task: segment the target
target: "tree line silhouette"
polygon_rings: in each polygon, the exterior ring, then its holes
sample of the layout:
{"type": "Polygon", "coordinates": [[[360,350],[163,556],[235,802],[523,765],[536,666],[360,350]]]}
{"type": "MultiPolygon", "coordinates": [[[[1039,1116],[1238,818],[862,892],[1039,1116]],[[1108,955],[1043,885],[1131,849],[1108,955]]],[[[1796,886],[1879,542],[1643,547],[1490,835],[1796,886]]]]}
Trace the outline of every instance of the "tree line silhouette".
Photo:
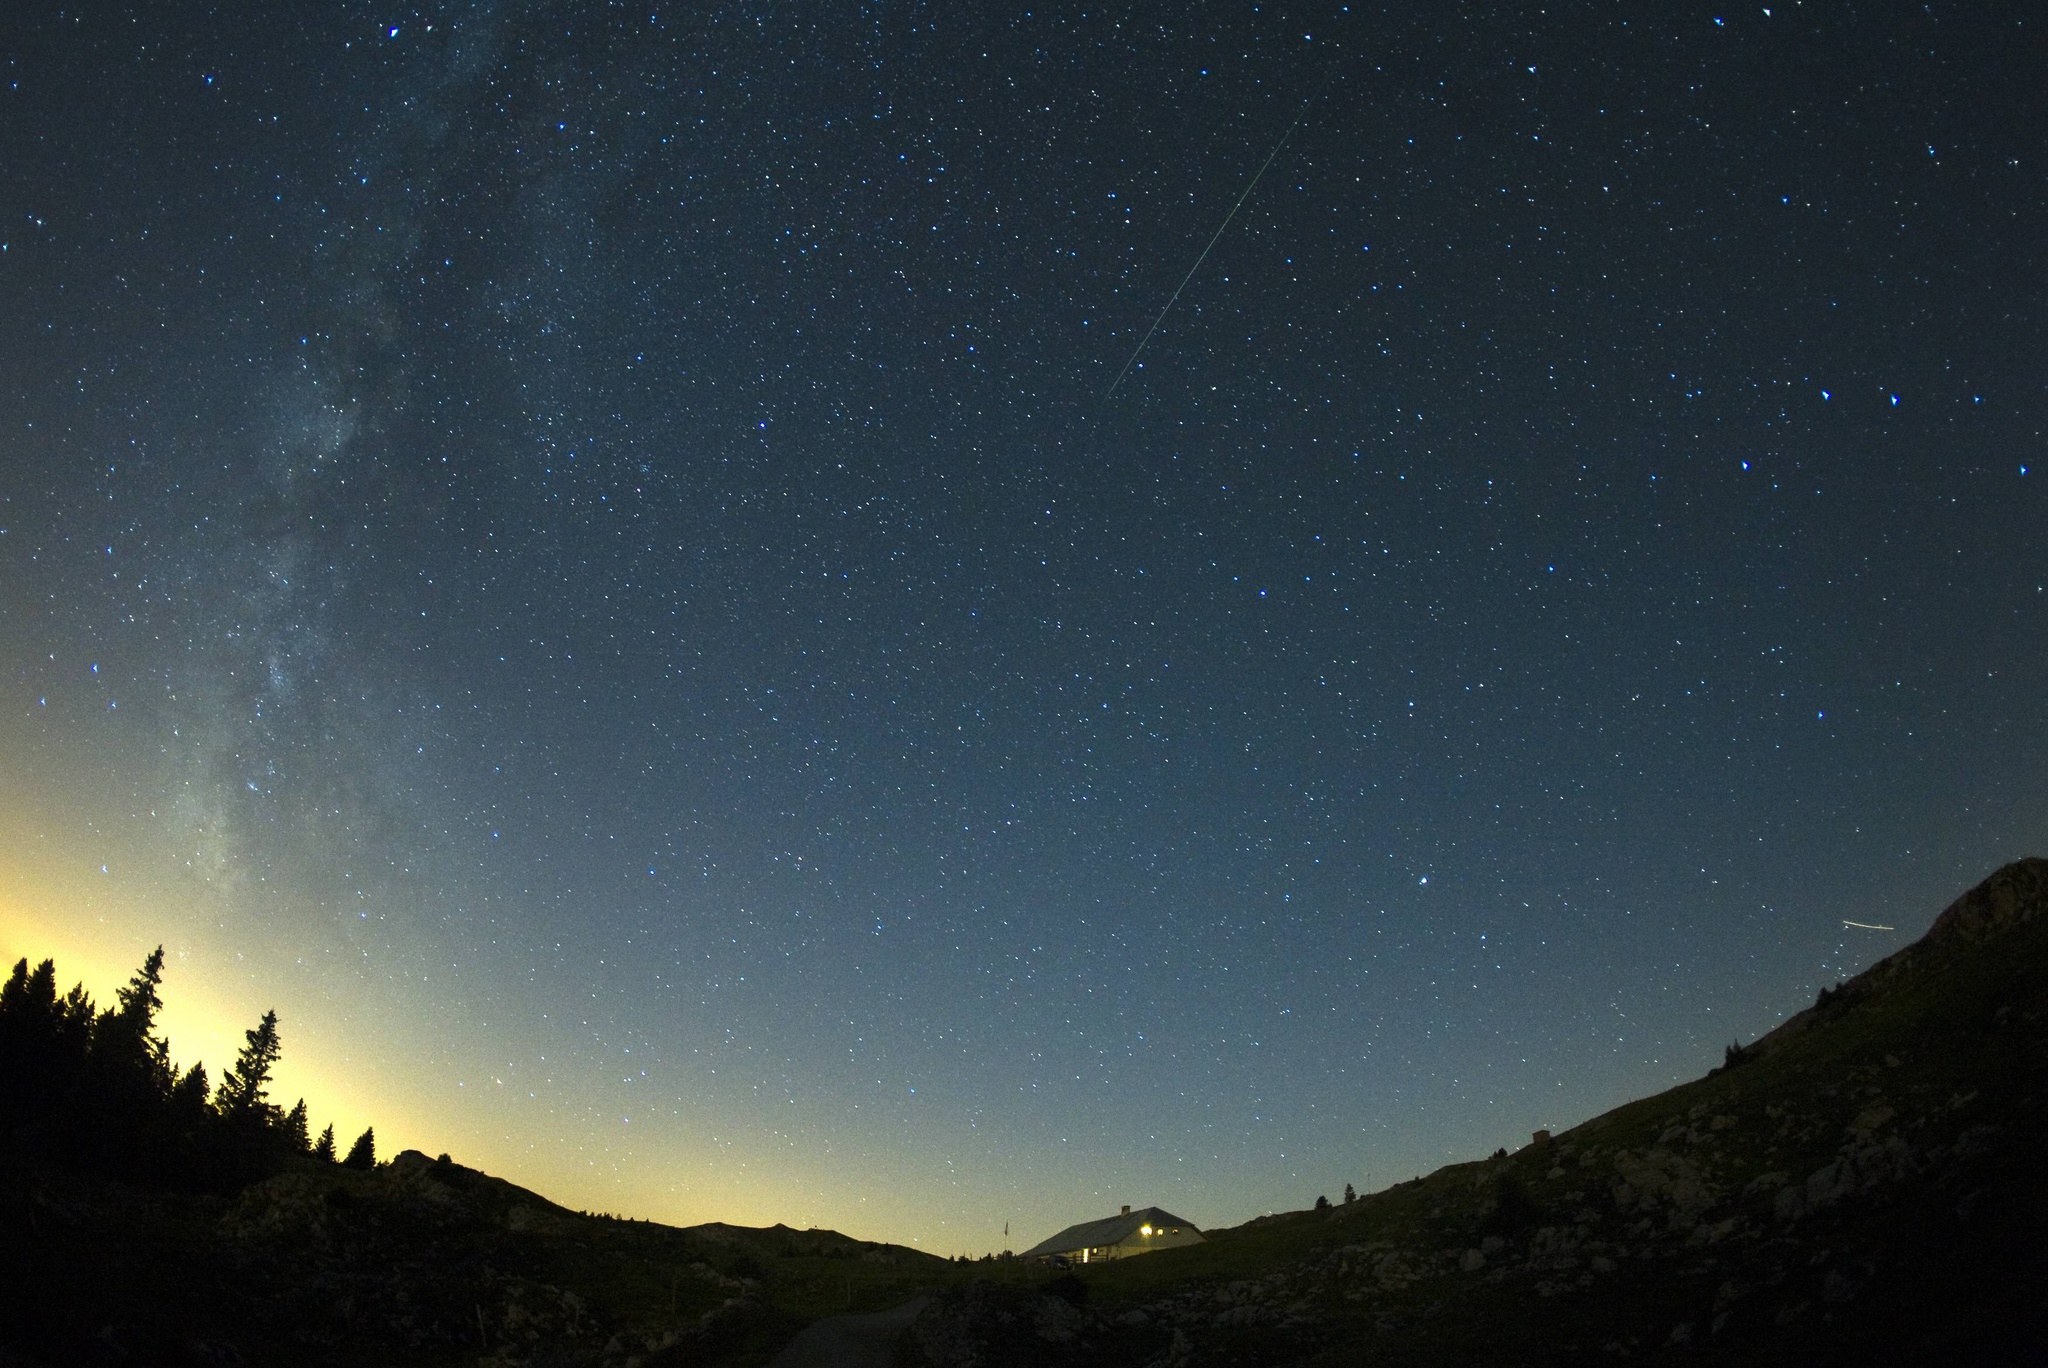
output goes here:
{"type": "Polygon", "coordinates": [[[202,1063],[183,1071],[169,1059],[169,1042],[156,1031],[164,953],[160,945],[116,996],[116,1006],[98,1009],[80,982],[60,997],[53,959],[31,967],[21,958],[0,991],[0,1150],[110,1177],[204,1191],[232,1191],[298,1163],[313,1161],[366,1169],[376,1166],[374,1129],[367,1128],[340,1159],[331,1123],[314,1139],[303,1098],[287,1111],[269,1100],[268,1091],[282,1049],[275,1010],[267,1011],[216,1088],[202,1063]]]}

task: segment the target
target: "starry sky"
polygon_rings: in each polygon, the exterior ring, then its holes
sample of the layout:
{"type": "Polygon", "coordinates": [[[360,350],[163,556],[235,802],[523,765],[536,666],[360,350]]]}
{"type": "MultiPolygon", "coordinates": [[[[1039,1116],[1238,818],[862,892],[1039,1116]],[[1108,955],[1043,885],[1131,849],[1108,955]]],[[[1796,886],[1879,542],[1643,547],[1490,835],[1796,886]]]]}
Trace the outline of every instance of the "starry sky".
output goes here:
{"type": "Polygon", "coordinates": [[[454,1155],[577,1206],[672,1221],[817,1224],[951,1254],[1016,1247],[1128,1201],[1221,1225],[1484,1154],[1687,1077],[1921,931],[1950,897],[2007,858],[2048,851],[2048,289],[2043,18],[2030,4],[1077,5],[505,3],[14,7],[0,46],[0,952],[49,956],[104,996],[161,940],[174,1054],[218,1069],[264,1006],[282,1014],[285,1089],[339,1129],[454,1155]]]}

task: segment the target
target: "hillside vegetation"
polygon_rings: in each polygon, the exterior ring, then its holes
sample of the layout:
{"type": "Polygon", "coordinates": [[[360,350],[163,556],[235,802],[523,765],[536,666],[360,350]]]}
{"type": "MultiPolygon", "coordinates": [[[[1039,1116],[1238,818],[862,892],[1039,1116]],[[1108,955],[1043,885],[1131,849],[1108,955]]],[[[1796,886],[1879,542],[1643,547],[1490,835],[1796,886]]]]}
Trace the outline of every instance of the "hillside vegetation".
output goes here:
{"type": "Polygon", "coordinates": [[[1741,1364],[2035,1362],[2048,1344],[2048,1185],[2038,1153],[2048,1072],[2048,860],[2025,860],[2000,870],[1945,911],[1925,938],[1846,983],[1703,1078],[1493,1159],[1458,1165],[1348,1204],[1259,1219],[1192,1247],[1059,1273],[1024,1263],[961,1265],[828,1232],[708,1226],[680,1229],[573,1213],[490,1175],[415,1153],[357,1170],[290,1148],[265,1151],[263,1176],[231,1192],[218,1181],[174,1183],[128,1160],[119,1173],[18,1143],[0,1185],[0,1339],[30,1362],[631,1365],[764,1363],[807,1322],[934,1294],[901,1345],[899,1364],[938,1368],[1071,1364],[1554,1364],[1653,1360],[1741,1364]]]}

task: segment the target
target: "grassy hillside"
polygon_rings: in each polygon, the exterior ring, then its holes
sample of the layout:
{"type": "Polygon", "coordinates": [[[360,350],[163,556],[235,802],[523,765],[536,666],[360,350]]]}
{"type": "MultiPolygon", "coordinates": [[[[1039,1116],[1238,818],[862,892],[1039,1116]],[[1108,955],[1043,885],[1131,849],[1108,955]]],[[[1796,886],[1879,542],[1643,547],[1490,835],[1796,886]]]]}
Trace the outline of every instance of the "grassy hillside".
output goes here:
{"type": "Polygon", "coordinates": [[[2048,1269],[2039,1238],[2048,1227],[2048,1182],[2039,1154],[2048,1070],[2048,860],[2009,865],[1952,906],[1923,940],[1867,971],[1703,1079],[1628,1105],[1511,1155],[1454,1166],[1342,1207],[1263,1219],[1212,1235],[1207,1245],[1077,1270],[1068,1315],[1028,1288],[992,1286],[942,1299],[916,1328],[919,1355],[930,1365],[1086,1362],[1467,1364],[1710,1359],[1744,1364],[2031,1362],[2048,1358],[2048,1269]]]}
{"type": "Polygon", "coordinates": [[[1068,1364],[1551,1364],[1661,1360],[1742,1364],[2036,1362],[2048,1351],[2048,1180],[2037,1154],[2048,1096],[2048,860],[2007,866],[1947,910],[1927,937],[1838,989],[1703,1079],[1623,1107],[1516,1153],[1455,1166],[1332,1210],[1261,1218],[1194,1247],[1060,1273],[1025,1263],[964,1266],[823,1231],[706,1226],[684,1229],[580,1215],[486,1174],[411,1152],[368,1173],[306,1163],[227,1198],[169,1194],[20,1165],[0,1168],[0,1339],[31,1363],[578,1364],[760,1364],[811,1319],[938,1294],[908,1335],[901,1361],[930,1368],[1068,1364]]]}

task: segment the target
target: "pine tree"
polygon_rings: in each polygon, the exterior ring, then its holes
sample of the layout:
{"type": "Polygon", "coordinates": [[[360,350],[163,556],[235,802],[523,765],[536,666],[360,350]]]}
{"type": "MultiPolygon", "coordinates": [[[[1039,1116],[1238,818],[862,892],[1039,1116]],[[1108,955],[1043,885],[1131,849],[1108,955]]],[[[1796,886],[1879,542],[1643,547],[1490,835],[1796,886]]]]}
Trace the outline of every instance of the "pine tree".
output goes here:
{"type": "Polygon", "coordinates": [[[374,1127],[366,1127],[365,1131],[355,1140],[343,1161],[343,1166],[355,1169],[372,1169],[376,1165],[374,1127]]]}
{"type": "Polygon", "coordinates": [[[55,1020],[57,999],[55,985],[54,960],[46,959],[31,972],[25,957],[18,961],[5,987],[0,989],[0,1020],[16,1021],[55,1020]]]}
{"type": "Polygon", "coordinates": [[[55,998],[53,961],[45,960],[30,978],[31,1010],[28,1022],[33,1037],[27,1062],[33,1074],[32,1091],[39,1095],[34,1105],[43,1112],[59,1107],[72,1095],[81,1082],[88,1063],[96,1014],[94,1004],[80,983],[61,999],[55,998]]]}
{"type": "Polygon", "coordinates": [[[302,1097],[285,1117],[280,1127],[283,1140],[294,1155],[301,1155],[310,1153],[312,1146],[306,1105],[302,1097]]]}
{"type": "Polygon", "coordinates": [[[40,1012],[47,1013],[49,1007],[38,1005],[38,999],[46,996],[48,1004],[54,1005],[54,962],[47,959],[31,971],[24,956],[17,963],[4,987],[0,987],[0,1022],[14,1023],[31,1019],[40,1012]]]}
{"type": "Polygon", "coordinates": [[[117,1017],[129,1026],[136,1039],[148,1039],[157,1013],[163,1005],[158,989],[161,983],[165,949],[160,944],[146,958],[144,963],[127,986],[117,991],[117,1017]]]}
{"type": "Polygon", "coordinates": [[[83,1059],[94,1017],[91,1000],[80,983],[61,999],[57,994],[54,961],[46,958],[31,972],[25,958],[18,961],[6,985],[0,989],[0,1028],[20,1049],[83,1059]]]}
{"type": "Polygon", "coordinates": [[[167,1094],[173,1080],[167,1040],[154,1033],[155,1018],[163,1004],[158,990],[162,980],[164,948],[160,945],[151,952],[127,986],[117,991],[118,1007],[102,1015],[96,1025],[93,1049],[108,1075],[127,1074],[159,1098],[167,1094]]]}
{"type": "Polygon", "coordinates": [[[333,1164],[337,1162],[336,1144],[333,1127],[331,1123],[326,1126],[313,1147],[312,1154],[315,1159],[326,1164],[333,1164]]]}
{"type": "Polygon", "coordinates": [[[201,1156],[209,1144],[218,1119],[211,1106],[209,1075],[203,1063],[195,1063],[192,1068],[175,1077],[169,1092],[165,1109],[166,1129],[171,1140],[174,1154],[189,1176],[203,1166],[201,1156]]]}
{"type": "Polygon", "coordinates": [[[154,1020],[163,1003],[159,992],[164,954],[159,945],[117,996],[117,1005],[92,1015],[85,1064],[63,1102],[56,1133],[70,1160],[105,1172],[134,1177],[147,1177],[161,1167],[164,1106],[173,1078],[167,1042],[154,1033],[154,1020]]]}
{"type": "Polygon", "coordinates": [[[176,1077],[170,1090],[170,1108],[175,1122],[182,1122],[195,1127],[208,1110],[210,1099],[210,1081],[203,1063],[195,1063],[191,1069],[176,1077]]]}
{"type": "Polygon", "coordinates": [[[56,993],[54,963],[47,959],[31,970],[25,957],[18,961],[4,987],[0,987],[0,1128],[11,1129],[37,1121],[52,1106],[57,1044],[61,1025],[61,1010],[56,993]]]}
{"type": "Polygon", "coordinates": [[[222,1117],[239,1122],[275,1122],[277,1109],[267,1102],[267,1089],[272,1071],[281,1053],[275,1009],[266,1012],[257,1027],[245,1032],[245,1044],[234,1065],[224,1076],[214,1098],[215,1109],[222,1117]]]}
{"type": "Polygon", "coordinates": [[[163,947],[158,945],[127,985],[117,992],[118,1006],[99,1013],[93,1024],[90,1049],[92,1064],[88,1086],[105,1115],[101,1120],[132,1131],[147,1127],[154,1118],[156,1107],[167,1095],[175,1075],[168,1055],[168,1041],[155,1034],[154,1023],[162,1002],[158,989],[162,979],[163,947]]]}
{"type": "Polygon", "coordinates": [[[1352,1184],[1347,1182],[1344,1189],[1343,1202],[1346,1204],[1354,1203],[1357,1199],[1357,1195],[1352,1184]]]}

